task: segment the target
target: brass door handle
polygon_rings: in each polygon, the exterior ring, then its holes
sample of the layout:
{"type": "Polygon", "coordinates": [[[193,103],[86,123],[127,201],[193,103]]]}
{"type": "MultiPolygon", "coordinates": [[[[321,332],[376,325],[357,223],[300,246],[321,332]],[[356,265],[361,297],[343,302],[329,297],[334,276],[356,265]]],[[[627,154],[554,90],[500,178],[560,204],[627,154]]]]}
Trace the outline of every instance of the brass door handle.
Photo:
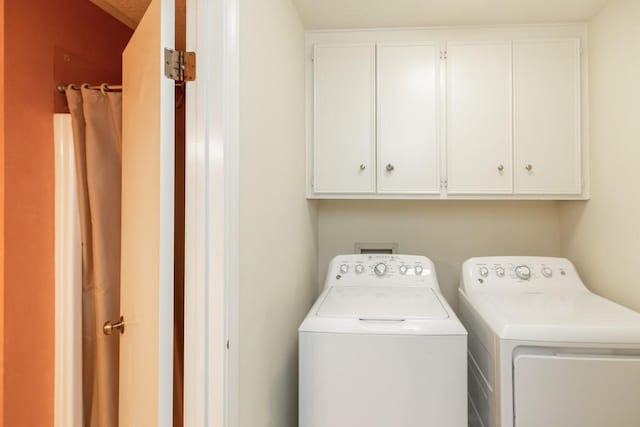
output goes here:
{"type": "Polygon", "coordinates": [[[114,330],[120,331],[120,334],[124,334],[125,329],[125,325],[123,316],[120,316],[120,320],[116,322],[106,321],[103,326],[103,333],[106,335],[112,335],[114,330]]]}

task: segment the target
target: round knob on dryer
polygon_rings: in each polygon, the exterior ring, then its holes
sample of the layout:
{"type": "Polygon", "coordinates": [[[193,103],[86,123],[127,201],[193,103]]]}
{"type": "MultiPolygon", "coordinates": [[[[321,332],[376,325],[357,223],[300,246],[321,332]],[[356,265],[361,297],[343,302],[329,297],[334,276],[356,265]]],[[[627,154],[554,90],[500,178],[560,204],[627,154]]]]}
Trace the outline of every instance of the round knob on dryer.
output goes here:
{"type": "Polygon", "coordinates": [[[357,274],[362,274],[364,271],[364,266],[360,264],[358,264],[355,266],[355,270],[357,274]]]}
{"type": "Polygon", "coordinates": [[[497,276],[503,278],[505,274],[505,270],[504,268],[499,266],[500,267],[497,267],[495,271],[497,276]]]}
{"type": "Polygon", "coordinates": [[[423,272],[423,267],[419,265],[416,265],[414,268],[415,274],[417,275],[421,275],[423,272]]]}
{"type": "Polygon", "coordinates": [[[551,268],[547,267],[543,267],[542,270],[542,275],[547,278],[551,278],[553,274],[553,272],[551,268]]]}
{"type": "Polygon", "coordinates": [[[487,277],[489,273],[489,271],[487,267],[480,267],[479,270],[480,275],[483,277],[487,277]]]}
{"type": "Polygon", "coordinates": [[[342,264],[339,269],[340,271],[340,273],[344,274],[348,273],[349,269],[349,266],[346,264],[342,264]]]}
{"type": "Polygon", "coordinates": [[[400,273],[403,275],[405,275],[407,273],[408,269],[409,268],[405,265],[401,265],[399,268],[400,273]]]}
{"type": "Polygon", "coordinates": [[[529,280],[531,277],[531,271],[529,267],[525,265],[520,265],[515,268],[515,273],[518,278],[522,280],[529,280]]]}
{"type": "Polygon", "coordinates": [[[379,263],[375,265],[374,270],[375,274],[379,276],[383,276],[385,275],[387,271],[387,267],[386,264],[382,263],[379,263]]]}

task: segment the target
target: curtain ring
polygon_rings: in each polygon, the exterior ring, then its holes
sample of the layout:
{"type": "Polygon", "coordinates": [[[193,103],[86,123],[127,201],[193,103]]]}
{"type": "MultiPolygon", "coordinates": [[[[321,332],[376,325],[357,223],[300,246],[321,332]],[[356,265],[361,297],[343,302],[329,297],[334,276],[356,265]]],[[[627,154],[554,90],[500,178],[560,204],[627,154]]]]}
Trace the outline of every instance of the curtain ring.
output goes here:
{"type": "Polygon", "coordinates": [[[100,90],[103,95],[104,96],[106,97],[107,96],[106,92],[108,91],[108,84],[106,83],[102,83],[100,86],[100,90]]]}

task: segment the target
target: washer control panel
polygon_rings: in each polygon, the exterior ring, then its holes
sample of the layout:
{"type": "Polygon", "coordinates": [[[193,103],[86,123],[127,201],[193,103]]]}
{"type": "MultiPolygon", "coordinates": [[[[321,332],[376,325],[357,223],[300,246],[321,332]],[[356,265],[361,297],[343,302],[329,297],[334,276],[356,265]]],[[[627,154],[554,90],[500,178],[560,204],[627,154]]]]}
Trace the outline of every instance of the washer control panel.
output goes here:
{"type": "Polygon", "coordinates": [[[485,257],[483,258],[472,258],[464,263],[463,268],[462,285],[463,289],[488,288],[496,287],[525,286],[530,291],[532,287],[540,286],[545,287],[584,287],[571,262],[563,258],[541,257],[485,257]]]}
{"type": "Polygon", "coordinates": [[[356,254],[352,255],[338,255],[330,262],[326,285],[375,285],[379,284],[387,286],[395,284],[405,286],[410,285],[422,286],[437,283],[434,267],[432,261],[425,257],[410,255],[382,254],[356,254]]]}

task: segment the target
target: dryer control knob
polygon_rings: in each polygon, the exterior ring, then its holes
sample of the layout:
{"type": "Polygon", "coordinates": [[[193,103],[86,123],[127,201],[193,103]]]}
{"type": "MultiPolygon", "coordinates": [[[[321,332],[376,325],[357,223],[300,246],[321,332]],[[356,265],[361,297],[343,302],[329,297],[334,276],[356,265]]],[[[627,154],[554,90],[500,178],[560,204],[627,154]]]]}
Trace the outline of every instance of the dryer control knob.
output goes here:
{"type": "Polygon", "coordinates": [[[348,273],[349,269],[349,266],[346,264],[342,264],[339,269],[340,271],[340,273],[344,274],[348,273]]]}
{"type": "Polygon", "coordinates": [[[423,271],[423,267],[419,265],[418,265],[414,267],[415,274],[417,275],[421,275],[423,271]]]}
{"type": "Polygon", "coordinates": [[[495,271],[497,276],[500,277],[504,277],[505,273],[505,269],[502,267],[497,267],[495,271]]]}
{"type": "Polygon", "coordinates": [[[382,263],[379,263],[375,265],[374,270],[377,276],[383,276],[385,275],[387,271],[387,267],[386,264],[382,263]]]}
{"type": "Polygon", "coordinates": [[[360,264],[358,264],[355,266],[355,270],[357,274],[360,274],[364,272],[364,266],[360,264]]]}
{"type": "Polygon", "coordinates": [[[405,265],[401,265],[399,268],[400,273],[403,275],[405,275],[407,273],[408,269],[409,268],[405,265]]]}
{"type": "Polygon", "coordinates": [[[523,280],[529,280],[531,277],[531,271],[529,267],[525,265],[518,265],[520,266],[516,266],[515,271],[516,276],[520,279],[523,280]]]}
{"type": "Polygon", "coordinates": [[[487,267],[480,267],[479,270],[480,275],[483,277],[487,277],[489,273],[489,271],[487,267]]]}
{"type": "Polygon", "coordinates": [[[543,267],[542,269],[542,273],[544,277],[549,278],[551,278],[553,274],[553,272],[551,268],[547,267],[543,267]]]}

